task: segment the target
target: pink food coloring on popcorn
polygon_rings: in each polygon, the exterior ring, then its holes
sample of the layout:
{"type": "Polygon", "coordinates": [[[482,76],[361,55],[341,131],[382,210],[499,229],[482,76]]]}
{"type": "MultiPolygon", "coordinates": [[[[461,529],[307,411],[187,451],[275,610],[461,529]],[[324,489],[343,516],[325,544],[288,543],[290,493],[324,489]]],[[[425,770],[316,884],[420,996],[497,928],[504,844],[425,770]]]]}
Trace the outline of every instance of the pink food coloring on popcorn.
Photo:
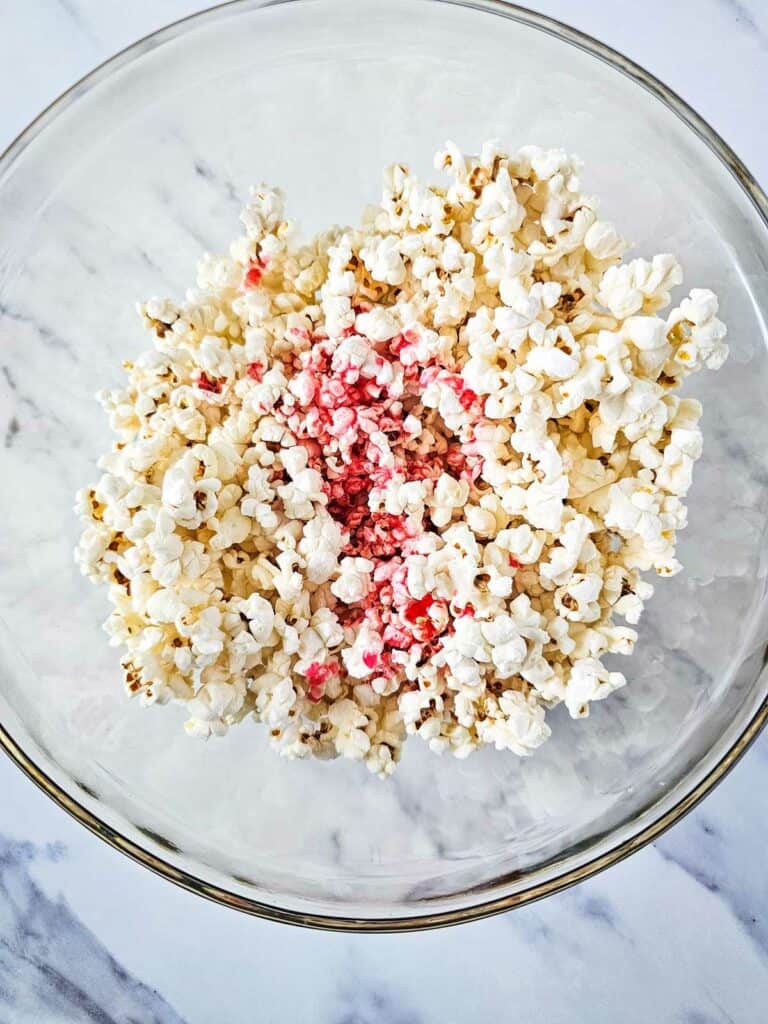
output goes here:
{"type": "MultiPolygon", "coordinates": [[[[291,327],[287,334],[310,345],[295,352],[292,361],[292,395],[277,402],[274,412],[308,453],[308,465],[322,477],[327,511],[342,529],[343,556],[363,557],[373,562],[372,586],[364,599],[354,606],[337,605],[336,611],[343,626],[360,628],[364,623],[380,637],[385,650],[368,649],[361,654],[364,666],[384,678],[399,678],[403,668],[391,659],[391,651],[409,652],[419,658],[439,649],[442,633],[452,629],[447,603],[429,594],[415,599],[408,589],[408,560],[430,523],[423,515],[388,513],[382,505],[391,488],[410,482],[436,481],[444,472],[473,484],[480,474],[483,460],[474,441],[474,426],[481,418],[480,400],[456,371],[431,360],[425,365],[401,361],[399,355],[420,341],[417,331],[408,330],[387,342],[369,342],[360,349],[359,363],[352,346],[349,359],[338,350],[342,340],[358,335],[354,328],[347,328],[337,339],[291,327]],[[425,420],[420,401],[425,388],[435,382],[450,389],[470,416],[470,436],[466,443],[431,427],[427,442],[422,442],[420,429],[414,430],[412,410],[416,409],[417,423],[425,420]]],[[[326,681],[318,675],[323,666],[312,665],[307,673],[310,699],[319,699],[326,681]]],[[[369,311],[365,303],[355,305],[355,314],[369,311]]],[[[460,614],[475,614],[469,605],[460,614]]]]}
{"type": "Polygon", "coordinates": [[[438,601],[430,594],[426,594],[422,599],[412,600],[408,603],[403,611],[403,617],[411,626],[416,637],[421,640],[431,640],[439,633],[439,628],[430,613],[433,609],[437,610],[445,607],[444,602],[438,601]]]}
{"type": "Polygon", "coordinates": [[[244,287],[247,289],[252,289],[257,287],[260,285],[262,277],[262,270],[258,265],[251,264],[244,276],[244,287]]]}
{"type": "Polygon", "coordinates": [[[223,383],[221,379],[211,378],[204,372],[202,372],[197,381],[197,388],[206,392],[218,394],[221,393],[223,383]]]}
{"type": "Polygon", "coordinates": [[[306,671],[306,678],[309,684],[307,691],[307,696],[309,700],[315,703],[322,699],[325,690],[325,686],[329,679],[337,675],[339,671],[338,665],[334,662],[326,663],[312,662],[308,667],[306,671]]]}

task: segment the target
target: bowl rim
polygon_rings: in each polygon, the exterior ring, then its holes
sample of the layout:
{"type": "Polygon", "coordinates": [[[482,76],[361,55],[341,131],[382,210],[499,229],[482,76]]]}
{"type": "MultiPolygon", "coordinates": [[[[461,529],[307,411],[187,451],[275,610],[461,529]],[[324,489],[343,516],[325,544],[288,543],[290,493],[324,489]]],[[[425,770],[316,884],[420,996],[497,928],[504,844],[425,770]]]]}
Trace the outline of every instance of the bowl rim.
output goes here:
{"type": "MultiPolygon", "coordinates": [[[[656,839],[691,810],[728,774],[768,722],[768,694],[730,747],[704,777],[664,813],[610,849],[543,882],[534,883],[519,892],[503,894],[467,907],[404,917],[349,917],[310,913],[284,908],[239,895],[171,864],[123,834],[79,802],[40,767],[0,723],[0,747],[30,780],[72,817],[117,850],[167,880],[212,901],[267,920],[329,931],[379,933],[417,931],[474,921],[524,905],[566,889],[619,862],[656,839]]],[[[552,36],[613,67],[660,101],[703,141],[736,180],[768,230],[768,197],[748,169],[722,137],[682,98],[642,66],[593,37],[558,20],[506,0],[411,0],[466,8],[500,16],[552,36]]],[[[0,155],[0,174],[6,171],[49,123],[115,70],[188,31],[195,24],[235,14],[238,9],[257,9],[312,2],[308,0],[228,0],[173,21],[133,42],[93,68],[46,106],[13,140],[0,155]]]]}

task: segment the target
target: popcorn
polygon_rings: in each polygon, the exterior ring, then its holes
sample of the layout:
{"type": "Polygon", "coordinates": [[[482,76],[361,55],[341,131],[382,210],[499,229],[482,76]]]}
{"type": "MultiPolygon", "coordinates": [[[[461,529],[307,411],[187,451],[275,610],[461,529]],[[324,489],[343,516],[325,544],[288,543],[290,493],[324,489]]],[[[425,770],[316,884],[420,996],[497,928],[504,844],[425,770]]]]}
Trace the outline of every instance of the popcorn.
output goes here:
{"type": "Polygon", "coordinates": [[[605,654],[631,655],[644,604],[654,591],[640,573],[676,574],[675,533],[686,525],[685,497],[702,447],[699,403],[676,392],[691,371],[720,368],[728,352],[715,294],[698,288],[664,314],[683,272],[671,254],[620,262],[627,244],[580,191],[580,162],[563,151],[526,147],[513,155],[495,140],[470,157],[449,142],[435,161],[451,178],[446,188],[425,185],[400,164],[387,169],[381,204],[366,211],[361,228],[333,228],[302,245],[278,189],[257,186],[242,216],[245,231],[226,256],[204,255],[196,285],[183,304],[155,297],[137,308],[154,345],[128,365],[128,385],[98,395],[119,440],[99,464],[103,476],[75,499],[84,530],[75,554],[84,575],[108,585],[110,645],[124,646],[125,690],[145,704],[184,703],[190,736],[220,736],[248,716],[265,724],[272,747],[283,757],[348,757],[385,779],[394,771],[407,736],[419,736],[433,752],[462,758],[485,745],[527,757],[550,736],[545,710],[561,701],[575,719],[627,681],[602,663],[605,654]]]}
{"type": "Polygon", "coordinates": [[[597,659],[585,658],[574,662],[566,689],[565,703],[572,718],[584,717],[588,714],[590,701],[602,699],[627,682],[621,673],[607,671],[597,659]]]}
{"type": "Polygon", "coordinates": [[[371,589],[371,580],[370,575],[375,567],[373,562],[364,558],[344,558],[339,565],[339,575],[330,586],[330,592],[345,604],[351,605],[363,603],[371,589]]]}
{"type": "Polygon", "coordinates": [[[500,697],[494,713],[481,721],[478,733],[483,743],[492,744],[498,750],[511,750],[519,756],[528,756],[550,736],[551,731],[545,721],[544,709],[542,705],[513,690],[507,690],[500,697]]]}
{"type": "Polygon", "coordinates": [[[707,289],[693,289],[677,310],[672,311],[667,320],[667,329],[671,327],[672,343],[677,345],[673,358],[673,367],[682,364],[690,372],[704,365],[711,369],[719,369],[727,358],[728,349],[723,340],[726,334],[725,325],[717,319],[718,301],[714,293],[707,289]]]}
{"type": "Polygon", "coordinates": [[[252,592],[247,599],[240,600],[235,606],[241,618],[246,621],[248,629],[255,640],[261,646],[267,645],[274,629],[275,615],[272,605],[264,598],[258,594],[252,592]]]}
{"type": "Polygon", "coordinates": [[[682,282],[682,270],[674,257],[668,254],[654,256],[651,263],[644,259],[636,259],[627,264],[609,267],[599,283],[598,299],[617,319],[624,319],[640,311],[650,313],[669,304],[669,289],[682,282]]]}
{"type": "Polygon", "coordinates": [[[342,755],[354,760],[361,760],[370,749],[370,739],[362,728],[368,724],[368,719],[356,703],[349,699],[345,699],[335,702],[331,707],[328,716],[330,724],[335,727],[336,733],[334,739],[337,750],[342,755]]]}
{"type": "Polygon", "coordinates": [[[444,527],[451,521],[454,510],[461,508],[466,504],[469,494],[469,486],[467,481],[458,480],[447,473],[442,473],[436,482],[431,502],[433,509],[431,513],[432,522],[438,527],[444,527]]]}

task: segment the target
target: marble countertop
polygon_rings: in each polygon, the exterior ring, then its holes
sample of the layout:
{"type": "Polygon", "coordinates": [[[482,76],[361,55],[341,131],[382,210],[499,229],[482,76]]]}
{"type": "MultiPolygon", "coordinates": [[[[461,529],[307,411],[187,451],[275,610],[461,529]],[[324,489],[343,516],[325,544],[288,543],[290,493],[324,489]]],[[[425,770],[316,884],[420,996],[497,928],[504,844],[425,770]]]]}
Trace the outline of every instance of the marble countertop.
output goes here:
{"type": "MultiPolygon", "coordinates": [[[[179,890],[107,847],[49,801],[5,758],[0,763],[0,1024],[132,1024],[214,1024],[295,1020],[325,1024],[457,1024],[498,1019],[551,1024],[760,1024],[768,1012],[768,832],[764,796],[768,783],[768,735],[763,735],[719,788],[658,842],[596,878],[546,901],[476,924],[418,935],[356,936],[315,933],[251,919],[179,890]]],[[[768,8],[759,0],[649,0],[640,6],[632,0],[539,0],[530,6],[577,26],[636,59],[682,95],[726,138],[762,183],[768,182],[768,143],[760,124],[768,82],[768,8]]],[[[97,63],[145,33],[206,5],[195,0],[0,0],[0,150],[48,102],[97,63]]]]}

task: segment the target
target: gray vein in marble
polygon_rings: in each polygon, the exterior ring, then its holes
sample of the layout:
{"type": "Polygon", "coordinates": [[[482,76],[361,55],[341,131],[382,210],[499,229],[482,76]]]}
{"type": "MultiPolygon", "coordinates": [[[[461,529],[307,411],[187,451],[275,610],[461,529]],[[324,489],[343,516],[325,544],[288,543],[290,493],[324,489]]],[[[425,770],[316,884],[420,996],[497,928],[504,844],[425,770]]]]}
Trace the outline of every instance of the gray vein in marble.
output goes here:
{"type": "Polygon", "coordinates": [[[739,0],[719,0],[722,4],[734,17],[737,23],[743,26],[752,33],[758,39],[763,43],[768,42],[768,39],[753,15],[747,6],[739,0]]]}
{"type": "Polygon", "coordinates": [[[38,334],[41,342],[48,348],[64,352],[75,364],[80,362],[78,355],[68,343],[50,327],[44,324],[37,318],[18,309],[6,303],[0,303],[0,317],[5,317],[11,321],[31,328],[38,334]]]}
{"type": "Polygon", "coordinates": [[[58,0],[58,4],[78,30],[84,36],[91,42],[98,45],[100,50],[102,48],[92,31],[91,27],[86,19],[82,15],[76,4],[71,0],[58,0]]]}
{"type": "Polygon", "coordinates": [[[685,1010],[681,1016],[677,1018],[680,1024],[721,1024],[720,1020],[714,1018],[708,1014],[698,1009],[693,1009],[689,1010],[685,1010]]]}
{"type": "Polygon", "coordinates": [[[716,1024],[742,1024],[742,1022],[734,1019],[722,1005],[721,1001],[711,989],[705,981],[702,987],[703,993],[711,1004],[718,1012],[718,1016],[715,1018],[716,1024]]]}
{"type": "Polygon", "coordinates": [[[31,878],[28,865],[35,858],[58,859],[62,854],[61,846],[54,845],[40,852],[31,843],[16,843],[0,836],[0,1019],[7,1022],[50,1020],[65,1024],[185,1024],[161,996],[128,974],[75,916],[63,900],[54,903],[31,878]]]}
{"type": "Polygon", "coordinates": [[[756,461],[753,455],[750,455],[745,444],[741,443],[738,438],[714,427],[711,435],[713,440],[722,446],[722,454],[728,457],[729,464],[738,466],[741,472],[746,472],[748,481],[761,487],[768,488],[768,469],[756,461]]]}
{"type": "Polygon", "coordinates": [[[102,272],[97,266],[86,260],[77,246],[70,241],[66,241],[65,244],[67,250],[75,261],[79,264],[88,275],[92,277],[98,277],[102,272]]]}
{"type": "Polygon", "coordinates": [[[599,893],[592,889],[576,886],[564,893],[562,898],[564,903],[571,906],[576,916],[587,924],[591,925],[605,933],[609,934],[612,940],[617,938],[630,947],[636,947],[637,943],[631,934],[627,931],[618,909],[604,893],[599,893]]]}
{"type": "MultiPolygon", "coordinates": [[[[398,806],[408,821],[421,828],[426,836],[432,844],[434,853],[438,856],[444,856],[444,844],[436,830],[432,825],[428,808],[416,794],[413,789],[402,784],[400,779],[396,774],[392,779],[395,796],[398,806]]],[[[408,899],[419,900],[427,897],[431,894],[432,886],[427,883],[422,883],[409,890],[408,899]]]]}
{"type": "MultiPolygon", "coordinates": [[[[63,422],[53,411],[48,410],[45,414],[35,400],[24,394],[20,390],[18,384],[9,367],[4,364],[1,368],[3,376],[8,385],[9,389],[16,395],[20,404],[26,406],[34,417],[50,419],[59,426],[64,426],[63,422]]],[[[5,447],[11,447],[7,443],[5,447]]],[[[14,431],[17,433],[21,431],[14,431]]]]}
{"type": "MultiPolygon", "coordinates": [[[[550,904],[544,903],[534,907],[528,907],[503,915],[499,919],[518,937],[522,938],[526,945],[539,947],[549,958],[555,950],[577,957],[581,954],[581,947],[568,931],[551,923],[552,916],[548,908],[550,904]]],[[[565,894],[559,898],[566,900],[565,894]]]]}
{"type": "Polygon", "coordinates": [[[142,261],[148,266],[154,270],[160,271],[162,269],[158,263],[153,259],[145,249],[139,248],[137,252],[142,261]]]}
{"type": "Polygon", "coordinates": [[[711,893],[717,895],[721,893],[721,888],[703,864],[684,857],[677,853],[672,852],[659,845],[654,847],[663,859],[672,863],[679,867],[697,883],[711,893]]]}
{"type": "Polygon", "coordinates": [[[333,855],[334,863],[339,864],[342,862],[342,837],[340,829],[334,829],[330,834],[329,839],[333,855]]]}
{"type": "MultiPolygon", "coordinates": [[[[688,850],[674,842],[678,833],[674,832],[654,845],[654,849],[663,859],[679,868],[700,886],[722,901],[739,922],[761,956],[768,959],[768,943],[763,933],[768,921],[761,921],[755,912],[755,904],[746,902],[738,891],[731,885],[729,877],[717,873],[707,848],[694,842],[688,850]]],[[[712,825],[703,824],[698,820],[699,834],[722,841],[721,837],[712,825]]]]}
{"type": "Polygon", "coordinates": [[[156,195],[160,203],[164,207],[176,226],[188,237],[194,241],[200,254],[211,251],[210,241],[189,224],[187,215],[178,209],[174,203],[172,190],[164,185],[158,185],[155,190],[156,195]]]}
{"type": "Polygon", "coordinates": [[[8,423],[4,439],[4,448],[9,449],[13,446],[14,439],[20,431],[20,426],[18,418],[14,415],[12,415],[8,423]]]}
{"type": "Polygon", "coordinates": [[[242,196],[231,179],[218,172],[206,159],[201,156],[196,148],[180,130],[174,129],[167,133],[164,142],[172,140],[180,145],[188,153],[195,174],[207,183],[233,204],[238,216],[242,210],[244,201],[242,196]]]}
{"type": "Polygon", "coordinates": [[[422,1024],[424,1019],[420,1014],[404,1006],[389,993],[383,990],[378,986],[361,983],[351,987],[340,987],[339,994],[340,1010],[331,1018],[332,1024],[422,1024]]]}
{"type": "Polygon", "coordinates": [[[577,911],[583,916],[593,922],[606,926],[612,930],[616,931],[618,922],[615,911],[607,899],[597,896],[590,895],[577,901],[577,911]]]}
{"type": "Polygon", "coordinates": [[[237,191],[234,184],[229,179],[223,179],[215,173],[212,167],[201,159],[197,159],[194,163],[194,170],[197,175],[206,181],[221,188],[225,191],[228,198],[240,209],[242,206],[242,200],[237,191]]]}

